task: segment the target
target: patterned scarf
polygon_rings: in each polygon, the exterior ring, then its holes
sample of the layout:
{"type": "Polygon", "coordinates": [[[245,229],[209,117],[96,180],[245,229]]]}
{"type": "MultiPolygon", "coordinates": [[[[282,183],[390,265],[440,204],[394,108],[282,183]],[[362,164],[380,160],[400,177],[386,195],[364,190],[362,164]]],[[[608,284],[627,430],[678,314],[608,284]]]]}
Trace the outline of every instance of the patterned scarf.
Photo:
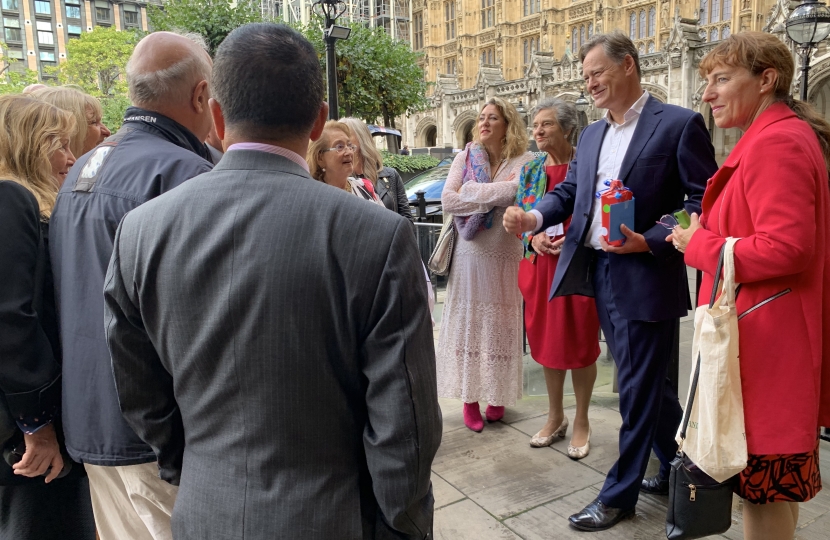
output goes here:
{"type": "MultiPolygon", "coordinates": [[[[467,144],[466,149],[467,154],[463,171],[462,185],[468,182],[488,183],[492,181],[489,168],[489,157],[483,145],[472,142],[467,144]]],[[[479,213],[468,216],[454,216],[454,220],[457,231],[465,240],[470,241],[480,230],[491,229],[495,208],[486,213],[479,213]]]]}
{"type": "MultiPolygon", "coordinates": [[[[521,172],[519,188],[517,194],[516,205],[523,209],[525,212],[530,211],[545,194],[547,186],[547,178],[545,164],[547,157],[547,153],[525,164],[521,172]]],[[[524,258],[532,258],[533,253],[530,248],[531,233],[526,232],[522,234],[522,240],[525,249],[524,254],[524,258]]]]}

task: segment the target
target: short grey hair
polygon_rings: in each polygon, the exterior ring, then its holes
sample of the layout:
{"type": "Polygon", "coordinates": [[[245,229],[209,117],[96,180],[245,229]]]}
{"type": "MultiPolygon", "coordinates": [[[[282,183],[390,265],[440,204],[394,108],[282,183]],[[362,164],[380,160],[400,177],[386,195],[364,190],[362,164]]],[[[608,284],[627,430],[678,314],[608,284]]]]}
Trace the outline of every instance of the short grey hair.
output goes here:
{"type": "Polygon", "coordinates": [[[579,56],[580,62],[584,62],[585,58],[589,52],[598,46],[602,46],[606,55],[614,62],[619,65],[623,63],[626,55],[630,55],[633,59],[636,67],[638,78],[642,76],[638,52],[633,42],[625,35],[618,31],[611,33],[595,35],[579,49],[579,56]]]}
{"type": "Polygon", "coordinates": [[[573,144],[575,143],[575,138],[579,122],[578,117],[578,112],[574,105],[560,98],[545,98],[534,107],[531,112],[531,119],[534,119],[541,112],[547,110],[554,110],[557,122],[564,136],[573,144]]]}
{"type": "Polygon", "coordinates": [[[157,106],[166,102],[177,102],[181,100],[182,96],[189,95],[192,89],[202,80],[210,82],[212,69],[205,40],[201,35],[189,33],[185,34],[178,33],[193,42],[205,54],[191,54],[185,57],[180,61],[164,69],[151,72],[137,72],[134,61],[135,55],[131,57],[126,66],[126,72],[130,99],[133,104],[140,107],[157,106]]]}

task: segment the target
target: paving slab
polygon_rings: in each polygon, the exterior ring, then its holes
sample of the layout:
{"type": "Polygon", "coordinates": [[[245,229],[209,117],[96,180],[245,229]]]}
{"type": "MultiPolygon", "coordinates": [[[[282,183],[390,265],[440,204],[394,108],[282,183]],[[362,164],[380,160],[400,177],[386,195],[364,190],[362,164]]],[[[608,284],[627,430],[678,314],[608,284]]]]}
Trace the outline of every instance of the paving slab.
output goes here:
{"type": "MultiPolygon", "coordinates": [[[[618,443],[621,418],[618,412],[604,407],[594,407],[588,410],[592,433],[591,438],[591,449],[589,455],[578,462],[589,467],[602,474],[606,474],[613,464],[618,459],[619,453],[618,443]]],[[[515,428],[529,437],[533,436],[544,424],[547,417],[543,416],[511,424],[515,428]]],[[[570,425],[565,439],[553,443],[550,448],[565,454],[572,434],[570,425]]],[[[565,413],[572,424],[575,414],[575,407],[565,408],[565,413]]]]}
{"type": "Polygon", "coordinates": [[[480,506],[500,520],[601,481],[604,476],[590,468],[574,462],[561,453],[548,448],[540,449],[531,448],[528,443],[527,435],[505,424],[497,423],[486,426],[482,433],[475,433],[466,429],[445,433],[441,446],[433,464],[433,471],[480,506]]]}
{"type": "Polygon", "coordinates": [[[434,538],[441,540],[520,540],[520,538],[509,529],[470,500],[466,499],[435,511],[434,526],[434,538]]]}
{"type": "Polygon", "coordinates": [[[601,483],[575,492],[512,518],[507,519],[503,522],[525,540],[576,539],[584,540],[589,536],[591,540],[623,539],[627,540],[658,539],[665,540],[665,529],[659,526],[665,523],[666,508],[665,503],[660,504],[649,498],[643,498],[638,505],[635,518],[624,521],[609,530],[595,533],[587,533],[574,530],[569,526],[567,518],[580,510],[598,496],[601,483]]]}
{"type": "Polygon", "coordinates": [[[435,502],[435,506],[434,507],[436,510],[455,503],[467,497],[448,483],[439,476],[433,472],[431,476],[431,479],[433,487],[433,495],[435,502]]]}

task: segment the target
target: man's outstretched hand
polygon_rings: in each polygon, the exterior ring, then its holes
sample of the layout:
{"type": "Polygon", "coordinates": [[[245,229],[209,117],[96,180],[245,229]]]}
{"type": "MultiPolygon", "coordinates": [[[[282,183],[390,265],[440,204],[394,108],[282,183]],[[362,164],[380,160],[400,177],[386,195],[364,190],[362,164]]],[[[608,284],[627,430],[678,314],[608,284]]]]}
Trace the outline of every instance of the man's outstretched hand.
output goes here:
{"type": "Polygon", "coordinates": [[[503,226],[508,233],[515,234],[521,234],[521,233],[534,230],[537,226],[537,220],[534,214],[527,213],[522,209],[517,206],[512,206],[507,208],[503,218],[503,226]]]}

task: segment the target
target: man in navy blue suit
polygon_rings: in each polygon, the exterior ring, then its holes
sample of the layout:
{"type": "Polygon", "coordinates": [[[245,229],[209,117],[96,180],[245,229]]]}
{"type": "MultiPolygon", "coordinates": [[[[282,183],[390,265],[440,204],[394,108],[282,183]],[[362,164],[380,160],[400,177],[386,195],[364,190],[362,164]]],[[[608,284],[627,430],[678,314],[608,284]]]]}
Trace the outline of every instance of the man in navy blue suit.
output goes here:
{"type": "Polygon", "coordinates": [[[679,400],[667,377],[677,321],[691,306],[683,256],[665,240],[668,230],[658,223],[662,216],[681,209],[698,213],[706,182],[717,169],[713,148],[701,115],[685,108],[662,104],[642,89],[638,53],[633,43],[621,34],[597,35],[580,49],[584,80],[597,108],[608,109],[604,119],[585,128],[566,180],[549,193],[528,213],[517,207],[508,208],[503,221],[507,232],[540,231],[574,216],[565,239],[541,248],[545,253],[560,254],[550,297],[577,294],[595,297],[603,333],[617,365],[622,423],[619,442],[620,456],[608,474],[598,498],[569,519],[571,526],[582,531],[605,531],[623,519],[633,516],[640,490],[667,494],[669,464],[678,449],[674,437],[682,418],[679,400]],[[621,247],[610,246],[603,237],[600,203],[595,194],[616,178],[634,193],[635,207],[633,231],[624,225],[619,228],[627,239],[621,247]],[[652,447],[662,464],[658,476],[643,479],[652,447]]]}

